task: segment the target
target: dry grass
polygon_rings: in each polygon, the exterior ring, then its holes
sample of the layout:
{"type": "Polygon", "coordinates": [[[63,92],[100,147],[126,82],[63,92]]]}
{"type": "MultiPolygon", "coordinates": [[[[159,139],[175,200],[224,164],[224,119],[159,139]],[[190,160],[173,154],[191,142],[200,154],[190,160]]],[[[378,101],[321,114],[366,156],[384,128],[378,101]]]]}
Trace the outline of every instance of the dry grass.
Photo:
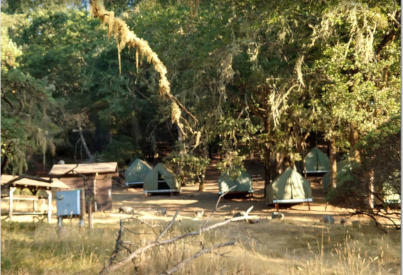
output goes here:
{"type": "MultiPolygon", "coordinates": [[[[384,234],[369,225],[356,228],[350,226],[334,225],[325,226],[319,223],[281,222],[267,220],[257,224],[250,224],[243,222],[234,223],[224,228],[187,240],[179,241],[173,245],[157,248],[145,254],[132,265],[116,273],[158,274],[168,269],[183,259],[200,250],[201,246],[207,247],[220,243],[233,240],[238,241],[235,246],[221,249],[210,254],[203,255],[180,270],[178,274],[397,274],[400,269],[400,232],[384,234]]],[[[97,224],[91,232],[86,229],[80,230],[75,222],[66,222],[62,231],[58,231],[56,225],[43,223],[26,223],[2,222],[2,274],[93,274],[100,271],[114,249],[114,244],[119,225],[107,225],[97,224]]],[[[145,225],[134,221],[126,224],[127,229],[132,230],[136,234],[125,232],[123,240],[132,242],[136,247],[154,239],[156,235],[145,225]]],[[[197,229],[203,222],[183,219],[175,225],[166,237],[170,237],[197,229]]],[[[122,251],[117,258],[127,256],[127,251],[122,251]]],[[[163,221],[149,221],[157,225],[163,221]]],[[[154,229],[158,232],[162,229],[158,226],[154,229]]]]}

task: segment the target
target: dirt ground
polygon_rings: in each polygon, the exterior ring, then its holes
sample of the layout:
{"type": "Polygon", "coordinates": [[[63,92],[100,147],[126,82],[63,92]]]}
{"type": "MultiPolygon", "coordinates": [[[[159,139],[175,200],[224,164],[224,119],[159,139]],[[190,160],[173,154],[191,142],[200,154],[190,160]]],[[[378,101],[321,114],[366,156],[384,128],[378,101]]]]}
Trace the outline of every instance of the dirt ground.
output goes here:
{"type": "MultiPolygon", "coordinates": [[[[252,175],[254,194],[251,198],[239,197],[225,198],[220,201],[220,209],[211,215],[215,208],[218,198],[218,179],[220,174],[214,163],[208,168],[203,192],[198,191],[198,185],[190,185],[182,187],[180,195],[154,194],[146,198],[142,188],[128,188],[121,184],[113,184],[112,193],[112,210],[110,211],[93,213],[93,222],[97,224],[118,224],[119,219],[129,217],[131,213],[124,214],[119,212],[120,207],[131,207],[137,215],[150,218],[170,219],[178,209],[181,217],[188,219],[199,219],[202,217],[197,217],[197,213],[202,211],[204,213],[203,217],[209,216],[213,219],[215,218],[220,219],[231,217],[236,213],[242,211],[246,211],[249,207],[253,206],[253,211],[249,214],[261,219],[271,219],[272,213],[276,211],[273,206],[268,206],[264,198],[264,182],[262,177],[263,173],[261,165],[253,162],[247,165],[248,173],[252,175]]],[[[284,213],[286,221],[303,222],[320,222],[324,215],[332,215],[338,224],[343,218],[348,225],[354,220],[369,221],[368,217],[348,216],[353,210],[336,207],[326,204],[323,188],[319,178],[308,178],[311,184],[313,199],[309,206],[305,203],[290,205],[280,205],[280,212],[284,213]]],[[[25,221],[33,221],[35,217],[29,216],[15,216],[12,220],[25,221]]],[[[54,213],[51,223],[56,223],[57,219],[54,213]]],[[[54,200],[54,209],[56,209],[56,204],[54,200]]],[[[9,206],[2,203],[5,208],[9,206]]]]}
{"type": "MultiPolygon", "coordinates": [[[[130,188],[114,185],[112,193],[113,205],[112,213],[117,213],[120,207],[131,207],[134,211],[139,212],[161,213],[166,211],[166,216],[172,216],[176,210],[180,210],[180,215],[185,217],[194,218],[199,211],[204,211],[204,215],[210,215],[214,209],[218,198],[218,184],[219,172],[213,165],[208,169],[207,174],[204,191],[199,193],[198,189],[198,185],[190,185],[182,187],[180,195],[172,195],[154,194],[145,198],[142,188],[130,188]]],[[[319,178],[310,178],[312,190],[313,200],[308,207],[308,203],[289,205],[280,205],[280,210],[285,216],[287,220],[313,221],[318,222],[325,215],[333,215],[337,224],[342,218],[351,223],[348,215],[351,211],[326,204],[322,186],[319,178]]],[[[264,198],[264,182],[259,171],[253,171],[253,169],[247,169],[252,173],[254,194],[251,198],[240,197],[224,198],[220,203],[221,209],[214,213],[217,218],[231,216],[240,211],[244,211],[253,206],[251,214],[263,218],[269,218],[275,210],[273,206],[268,206],[264,198]]]]}

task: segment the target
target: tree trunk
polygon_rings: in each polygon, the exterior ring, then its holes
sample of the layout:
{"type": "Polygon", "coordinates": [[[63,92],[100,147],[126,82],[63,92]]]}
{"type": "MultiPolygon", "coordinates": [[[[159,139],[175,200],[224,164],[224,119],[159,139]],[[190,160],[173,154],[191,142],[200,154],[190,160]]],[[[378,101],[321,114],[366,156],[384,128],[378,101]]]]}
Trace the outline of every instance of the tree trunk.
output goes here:
{"type": "Polygon", "coordinates": [[[275,164],[276,169],[275,174],[274,172],[273,178],[275,178],[283,172],[284,164],[284,155],[280,153],[276,153],[276,166],[275,164]]]}
{"type": "Polygon", "coordinates": [[[269,187],[271,183],[271,162],[270,155],[271,157],[270,150],[270,146],[269,144],[265,144],[264,151],[264,179],[265,183],[264,190],[264,197],[267,199],[271,200],[271,198],[266,198],[267,190],[269,187]]]}
{"type": "Polygon", "coordinates": [[[77,124],[78,128],[77,130],[73,130],[73,132],[78,132],[79,134],[82,145],[84,148],[88,158],[91,162],[93,159],[93,157],[90,152],[85,139],[83,133],[80,120],[77,120],[77,124]]]}
{"type": "Polygon", "coordinates": [[[375,204],[374,194],[375,190],[374,183],[374,169],[371,169],[368,173],[368,189],[369,193],[368,200],[369,206],[372,210],[374,208],[375,204]]]}
{"type": "Polygon", "coordinates": [[[330,179],[331,177],[330,185],[332,188],[336,188],[337,180],[337,163],[336,156],[337,150],[334,137],[332,137],[330,141],[330,179]]]}
{"type": "Polygon", "coordinates": [[[175,125],[177,126],[178,138],[179,147],[180,151],[179,151],[181,156],[185,155],[186,153],[186,148],[184,142],[183,143],[184,137],[182,131],[179,126],[180,125],[175,125]]]}
{"type": "MultiPolygon", "coordinates": [[[[266,140],[264,146],[264,179],[265,183],[264,192],[264,197],[270,201],[273,199],[271,198],[267,198],[267,190],[269,187],[271,183],[272,176],[271,165],[271,159],[270,144],[268,140],[266,140]]],[[[271,123],[270,118],[268,115],[265,119],[264,124],[264,130],[266,134],[269,134],[270,132],[271,123]]]]}
{"type": "Polygon", "coordinates": [[[199,183],[199,190],[200,192],[204,191],[204,181],[202,178],[199,183]]]}
{"type": "MultiPolygon", "coordinates": [[[[266,139],[264,146],[264,154],[263,152],[264,160],[264,197],[270,201],[273,199],[271,198],[267,198],[267,194],[268,188],[269,188],[272,181],[273,175],[273,169],[271,161],[271,148],[270,141],[266,139]]],[[[271,126],[270,116],[266,115],[264,122],[264,132],[268,135],[266,136],[270,136],[270,132],[271,126]]]]}
{"type": "Polygon", "coordinates": [[[7,166],[8,159],[7,155],[3,154],[2,153],[1,160],[1,174],[3,174],[5,170],[6,164],[7,166]]]}
{"type": "Polygon", "coordinates": [[[359,134],[357,129],[353,126],[351,126],[350,129],[350,136],[349,140],[350,142],[351,148],[353,151],[354,158],[359,164],[360,160],[360,153],[359,151],[355,146],[359,139],[359,134]]]}

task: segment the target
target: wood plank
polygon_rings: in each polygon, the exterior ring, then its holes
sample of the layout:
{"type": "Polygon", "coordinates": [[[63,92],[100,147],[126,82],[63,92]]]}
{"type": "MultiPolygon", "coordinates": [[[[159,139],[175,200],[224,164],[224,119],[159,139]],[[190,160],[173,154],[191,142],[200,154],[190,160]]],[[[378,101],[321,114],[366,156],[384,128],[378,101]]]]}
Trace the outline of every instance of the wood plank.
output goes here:
{"type": "MultiPolygon", "coordinates": [[[[21,187],[27,187],[29,186],[41,188],[49,188],[70,189],[68,185],[57,179],[52,179],[52,182],[50,183],[45,182],[32,179],[28,178],[21,178],[16,181],[12,182],[13,187],[14,186],[21,187]]],[[[6,175],[2,174],[1,177],[1,185],[5,185],[9,182],[14,180],[20,176],[6,175]]],[[[48,180],[47,178],[43,178],[44,180],[48,180]]]]}
{"type": "Polygon", "coordinates": [[[65,173],[72,174],[76,173],[83,174],[108,173],[116,173],[117,171],[117,162],[106,162],[102,163],[93,163],[71,164],[54,164],[49,174],[53,176],[61,176],[67,174],[65,173]]]}

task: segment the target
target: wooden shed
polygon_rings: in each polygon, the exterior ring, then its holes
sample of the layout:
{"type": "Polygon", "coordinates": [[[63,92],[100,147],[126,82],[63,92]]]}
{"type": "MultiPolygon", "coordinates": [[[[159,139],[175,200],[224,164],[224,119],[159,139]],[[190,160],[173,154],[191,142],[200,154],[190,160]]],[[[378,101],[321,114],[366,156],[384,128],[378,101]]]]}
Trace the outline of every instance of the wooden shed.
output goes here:
{"type": "Polygon", "coordinates": [[[19,176],[5,175],[1,175],[1,186],[2,192],[1,197],[2,201],[7,200],[9,201],[8,213],[7,213],[10,219],[15,215],[41,215],[46,214],[48,218],[48,222],[50,222],[52,214],[53,207],[52,206],[52,191],[56,189],[61,190],[66,190],[70,187],[59,180],[55,179],[48,179],[44,178],[25,175],[19,176]],[[14,212],[13,205],[15,201],[32,201],[33,205],[33,212],[22,211],[24,212],[14,212]],[[39,194],[41,190],[45,191],[47,194],[47,198],[48,202],[47,207],[47,212],[37,211],[37,203],[40,199],[44,198],[39,194]],[[25,188],[29,189],[33,195],[15,195],[15,191],[18,189],[25,189],[25,188]]]}
{"type": "Polygon", "coordinates": [[[49,173],[52,178],[56,178],[61,180],[73,189],[85,188],[86,196],[94,197],[93,211],[103,211],[112,209],[112,177],[118,176],[117,167],[117,162],[106,162],[104,163],[94,163],[72,164],[55,164],[49,173]]]}

